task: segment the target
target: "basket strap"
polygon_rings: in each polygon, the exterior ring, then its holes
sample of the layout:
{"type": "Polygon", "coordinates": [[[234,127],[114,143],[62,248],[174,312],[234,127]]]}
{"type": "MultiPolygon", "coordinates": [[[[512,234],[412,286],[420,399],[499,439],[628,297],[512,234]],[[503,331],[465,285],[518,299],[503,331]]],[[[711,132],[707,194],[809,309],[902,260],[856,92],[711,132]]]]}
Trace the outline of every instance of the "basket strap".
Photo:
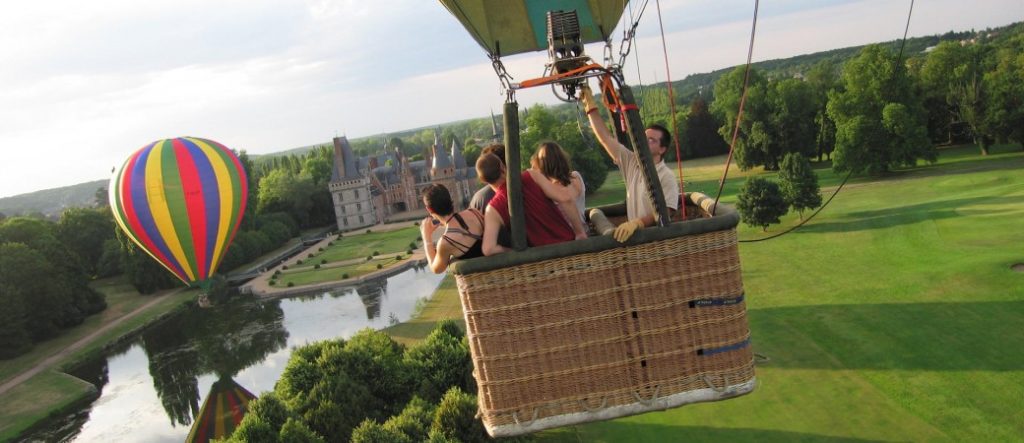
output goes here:
{"type": "Polygon", "coordinates": [[[633,395],[636,400],[640,403],[645,406],[650,406],[654,404],[657,400],[659,396],[660,385],[656,385],[653,393],[651,399],[644,399],[640,396],[638,391],[633,391],[633,395]]]}
{"type": "Polygon", "coordinates": [[[536,421],[539,415],[539,407],[535,407],[534,409],[532,418],[528,421],[524,423],[519,420],[516,410],[512,412],[512,417],[516,424],[524,427],[528,427],[536,421]]]}
{"type": "Polygon", "coordinates": [[[728,377],[726,374],[722,374],[722,378],[723,386],[720,388],[716,387],[712,382],[710,377],[706,374],[702,375],[702,379],[708,386],[710,388],[714,391],[720,393],[724,392],[728,389],[729,385],[728,381],[728,377]]]}
{"type": "Polygon", "coordinates": [[[693,300],[688,303],[690,308],[710,306],[725,306],[734,305],[743,302],[745,298],[745,294],[740,294],[739,296],[731,298],[723,298],[701,299],[693,300]]]}
{"type": "Polygon", "coordinates": [[[580,399],[579,402],[581,408],[587,412],[597,412],[606,408],[608,399],[607,395],[602,396],[600,405],[595,408],[590,408],[585,399],[580,399]]]}
{"type": "Polygon", "coordinates": [[[715,348],[698,349],[696,352],[698,356],[708,356],[720,353],[727,352],[743,348],[750,344],[750,339],[748,338],[740,342],[728,345],[715,348]]]}

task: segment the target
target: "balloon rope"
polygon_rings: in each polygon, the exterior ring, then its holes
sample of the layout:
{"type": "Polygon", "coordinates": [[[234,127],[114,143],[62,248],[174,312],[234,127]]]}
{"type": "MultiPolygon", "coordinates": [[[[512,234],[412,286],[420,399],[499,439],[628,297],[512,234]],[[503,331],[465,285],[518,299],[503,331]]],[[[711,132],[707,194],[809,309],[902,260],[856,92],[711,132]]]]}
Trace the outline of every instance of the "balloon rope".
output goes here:
{"type": "Polygon", "coordinates": [[[743,88],[735,125],[727,160],[711,212],[715,216],[718,202],[722,193],[734,152],[734,149],[737,139],[743,112],[747,92],[753,49],[755,38],[759,0],[755,0],[755,4],[753,18],[751,33],[745,70],[743,88]]]}
{"type": "MultiPolygon", "coordinates": [[[[667,47],[662,19],[662,15],[660,7],[660,0],[656,0],[656,4],[661,35],[667,80],[667,85],[672,122],[673,139],[675,143],[678,183],[680,191],[680,196],[685,200],[685,187],[683,178],[681,153],[678,136],[678,129],[674,96],[674,92],[672,82],[667,51],[667,47]]],[[[686,220],[685,203],[680,208],[682,220],[686,220]]]]}

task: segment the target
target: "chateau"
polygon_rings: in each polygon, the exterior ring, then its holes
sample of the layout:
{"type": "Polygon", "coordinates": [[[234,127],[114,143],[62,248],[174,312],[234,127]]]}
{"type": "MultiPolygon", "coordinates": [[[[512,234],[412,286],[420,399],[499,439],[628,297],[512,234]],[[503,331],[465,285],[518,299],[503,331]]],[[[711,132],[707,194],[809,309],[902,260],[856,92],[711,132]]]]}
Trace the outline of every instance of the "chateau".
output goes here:
{"type": "Polygon", "coordinates": [[[435,140],[429,156],[425,160],[411,161],[398,149],[366,157],[355,157],[346,136],[333,138],[334,154],[333,169],[329,189],[333,200],[338,229],[344,231],[372,226],[387,221],[392,214],[423,209],[422,189],[433,183],[444,185],[450,192],[457,211],[467,207],[472,196],[481,185],[477,180],[475,167],[467,165],[458,141],[454,139],[448,151],[441,144],[440,136],[435,130],[435,140]]]}

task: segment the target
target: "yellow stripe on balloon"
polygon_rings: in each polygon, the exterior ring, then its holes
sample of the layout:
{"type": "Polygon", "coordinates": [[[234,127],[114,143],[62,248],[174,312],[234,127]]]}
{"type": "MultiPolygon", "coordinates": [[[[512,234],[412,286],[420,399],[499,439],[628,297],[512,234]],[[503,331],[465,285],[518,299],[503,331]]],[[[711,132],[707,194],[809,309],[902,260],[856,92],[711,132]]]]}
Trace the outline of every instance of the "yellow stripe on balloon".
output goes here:
{"type": "Polygon", "coordinates": [[[217,182],[220,207],[220,220],[211,262],[208,267],[211,272],[218,267],[222,250],[229,239],[228,231],[234,218],[232,214],[232,207],[234,198],[230,172],[224,158],[216,149],[200,139],[187,138],[200,148],[209,160],[214,171],[217,182]]]}
{"type": "Polygon", "coordinates": [[[164,187],[164,182],[162,174],[162,150],[167,142],[156,144],[148,155],[145,177],[146,194],[153,217],[162,238],[181,267],[192,281],[197,280],[186,258],[178,236],[172,222],[164,187]]]}
{"type": "MultiPolygon", "coordinates": [[[[225,396],[218,395],[215,399],[216,401],[216,408],[214,417],[214,431],[212,436],[218,437],[225,436],[226,431],[224,424],[224,417],[227,412],[226,401],[225,396]]],[[[210,395],[213,395],[212,391],[210,395]]]]}

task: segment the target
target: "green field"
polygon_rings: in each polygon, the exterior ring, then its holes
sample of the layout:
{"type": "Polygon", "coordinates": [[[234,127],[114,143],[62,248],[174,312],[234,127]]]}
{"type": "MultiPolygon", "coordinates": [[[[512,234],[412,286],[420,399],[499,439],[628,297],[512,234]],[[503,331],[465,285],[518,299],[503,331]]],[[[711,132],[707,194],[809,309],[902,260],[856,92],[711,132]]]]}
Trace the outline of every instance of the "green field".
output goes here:
{"type": "MultiPolygon", "coordinates": [[[[897,171],[881,177],[854,177],[816,219],[792,233],[764,242],[740,244],[754,351],[771,359],[757,366],[759,386],[753,393],[741,398],[548,431],[539,435],[542,440],[600,442],[708,441],[1024,441],[1024,315],[1024,273],[1011,271],[1012,264],[1024,262],[1024,155],[1019,146],[1000,146],[983,158],[973,146],[943,149],[938,163],[897,171]]],[[[442,286],[421,317],[391,333],[407,340],[437,317],[459,317],[456,290],[442,286]]],[[[687,189],[714,194],[722,167],[709,162],[692,167],[684,161],[687,189]]],[[[799,221],[792,213],[766,232],[740,225],[740,240],[756,239],[779,232],[799,221]]],[[[817,165],[823,195],[827,198],[843,178],[832,173],[826,164],[817,165]]],[[[732,202],[744,176],[773,173],[732,171],[722,201],[732,202]]],[[[607,185],[597,192],[611,200],[621,182],[610,175],[607,185]]]]}
{"type": "Polygon", "coordinates": [[[313,259],[316,264],[323,259],[329,262],[336,262],[359,258],[364,258],[376,251],[382,254],[403,252],[409,249],[409,244],[418,240],[420,235],[419,226],[414,226],[410,223],[409,227],[386,232],[377,232],[354,234],[345,234],[340,240],[335,240],[333,245],[316,254],[313,259]]]}
{"type": "Polygon", "coordinates": [[[379,264],[386,268],[407,260],[409,256],[403,252],[400,256],[404,258],[398,261],[393,254],[377,256],[373,260],[338,266],[315,268],[311,266],[305,266],[295,271],[289,270],[282,273],[278,278],[275,287],[282,287],[292,283],[296,285],[305,285],[349,278],[355,278],[378,271],[377,265],[379,264]]]}

